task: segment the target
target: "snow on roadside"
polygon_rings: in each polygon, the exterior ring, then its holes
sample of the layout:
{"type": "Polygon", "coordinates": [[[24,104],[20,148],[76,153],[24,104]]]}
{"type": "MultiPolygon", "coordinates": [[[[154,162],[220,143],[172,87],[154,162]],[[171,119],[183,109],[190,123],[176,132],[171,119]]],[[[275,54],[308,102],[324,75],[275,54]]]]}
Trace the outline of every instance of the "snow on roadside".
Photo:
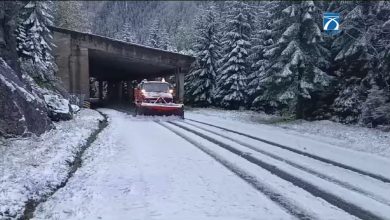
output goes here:
{"type": "Polygon", "coordinates": [[[241,220],[258,219],[263,216],[268,219],[293,219],[288,213],[221,165],[188,142],[155,122],[158,117],[146,118],[136,118],[111,109],[100,109],[108,116],[109,124],[86,151],[84,155],[83,166],[78,170],[65,186],[59,190],[45,202],[40,204],[35,211],[33,219],[127,219],[138,220],[136,219],[203,220],[241,220]]]}
{"type": "Polygon", "coordinates": [[[38,137],[34,136],[26,138],[17,138],[0,140],[0,219],[6,216],[11,216],[17,218],[23,214],[23,209],[26,202],[31,199],[38,199],[50,192],[54,189],[66,179],[69,168],[69,161],[72,161],[76,153],[85,144],[87,139],[99,126],[99,121],[104,119],[97,111],[87,109],[83,109],[77,114],[73,120],[55,123],[56,128],[38,137]]]}
{"type": "Polygon", "coordinates": [[[186,108],[186,112],[188,112],[192,114],[200,114],[208,116],[214,116],[222,118],[222,119],[235,120],[252,123],[271,123],[275,121],[279,121],[284,119],[283,118],[279,116],[266,114],[263,112],[258,112],[247,110],[226,110],[215,108],[186,108]]]}
{"type": "Polygon", "coordinates": [[[297,133],[304,135],[317,135],[316,138],[329,143],[359,151],[367,152],[390,158],[390,132],[386,132],[375,129],[362,127],[355,125],[346,125],[334,122],[328,120],[312,121],[297,120],[292,122],[278,123],[276,125],[285,129],[294,131],[297,133]]]}
{"type": "Polygon", "coordinates": [[[297,135],[345,148],[347,148],[358,151],[366,152],[385,157],[390,158],[390,132],[385,132],[375,129],[367,128],[354,125],[346,125],[328,120],[312,121],[299,120],[291,121],[284,121],[282,117],[272,115],[268,115],[262,112],[257,112],[245,110],[239,111],[233,111],[211,108],[193,108],[186,112],[187,115],[202,115],[216,117],[229,120],[238,121],[255,124],[266,124],[285,129],[285,132],[290,134],[297,135]]]}

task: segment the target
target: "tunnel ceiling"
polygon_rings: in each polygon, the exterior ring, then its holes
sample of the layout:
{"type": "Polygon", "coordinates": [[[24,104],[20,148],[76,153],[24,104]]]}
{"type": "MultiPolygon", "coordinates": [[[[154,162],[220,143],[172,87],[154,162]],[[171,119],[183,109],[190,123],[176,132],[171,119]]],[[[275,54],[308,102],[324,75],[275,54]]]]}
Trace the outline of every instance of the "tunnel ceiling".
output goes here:
{"type": "Polygon", "coordinates": [[[76,85],[77,74],[80,79],[86,75],[105,81],[116,80],[118,81],[127,80],[149,78],[174,74],[178,70],[182,75],[189,71],[190,65],[194,62],[195,58],[191,56],[164,50],[153,48],[143,45],[126,42],[93,34],[87,33],[56,27],[51,26],[50,28],[54,33],[57,45],[56,54],[56,62],[62,62],[59,66],[63,68],[63,73],[65,81],[71,79],[76,81],[69,84],[76,85]],[[71,72],[68,70],[72,70],[75,77],[65,76],[71,72]],[[83,56],[88,55],[88,61],[83,60],[87,57],[83,56]],[[83,68],[87,64],[89,68],[83,68]]]}
{"type": "Polygon", "coordinates": [[[175,66],[165,65],[167,64],[155,63],[151,62],[140,59],[127,57],[122,57],[115,54],[111,54],[103,51],[89,49],[89,56],[90,76],[96,78],[100,80],[130,80],[169,75],[175,73],[175,66]]]}

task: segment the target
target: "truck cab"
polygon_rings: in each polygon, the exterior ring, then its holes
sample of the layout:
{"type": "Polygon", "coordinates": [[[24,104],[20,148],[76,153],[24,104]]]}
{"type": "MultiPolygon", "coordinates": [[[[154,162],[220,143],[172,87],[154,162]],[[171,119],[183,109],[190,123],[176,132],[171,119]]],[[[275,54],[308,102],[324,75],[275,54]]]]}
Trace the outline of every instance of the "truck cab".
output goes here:
{"type": "Polygon", "coordinates": [[[164,81],[149,81],[145,80],[140,83],[136,86],[134,93],[134,102],[136,109],[136,115],[176,115],[184,117],[184,108],[183,104],[175,104],[174,90],[171,84],[164,81]]]}

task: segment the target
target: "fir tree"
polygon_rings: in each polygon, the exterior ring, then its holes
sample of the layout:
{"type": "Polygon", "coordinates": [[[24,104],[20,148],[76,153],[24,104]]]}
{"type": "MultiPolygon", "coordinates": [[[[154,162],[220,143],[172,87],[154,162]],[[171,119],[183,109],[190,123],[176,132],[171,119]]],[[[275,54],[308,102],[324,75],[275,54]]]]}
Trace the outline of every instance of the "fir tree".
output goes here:
{"type": "Polygon", "coordinates": [[[21,17],[21,21],[16,31],[17,33],[17,50],[20,58],[22,71],[31,75],[35,78],[39,78],[43,80],[49,80],[53,78],[55,68],[54,59],[51,54],[51,50],[54,45],[51,42],[52,37],[51,32],[48,28],[48,26],[52,25],[52,18],[50,8],[51,1],[30,1],[23,8],[21,17]]]}
{"type": "Polygon", "coordinates": [[[54,1],[54,22],[56,26],[68,29],[75,30],[83,32],[90,32],[90,26],[88,13],[84,13],[82,2],[80,1],[54,1]]]}
{"type": "Polygon", "coordinates": [[[116,38],[123,41],[129,42],[136,43],[136,39],[134,34],[133,33],[131,29],[131,27],[129,23],[124,23],[124,24],[121,30],[117,32],[114,36],[116,38]]]}
{"type": "Polygon", "coordinates": [[[218,70],[217,83],[217,87],[215,95],[215,98],[220,106],[231,109],[237,109],[240,107],[245,105],[248,68],[247,69],[248,63],[248,50],[250,46],[250,34],[252,28],[249,23],[250,19],[247,13],[248,6],[247,3],[240,1],[235,1],[231,3],[231,9],[227,15],[226,20],[226,30],[224,34],[224,40],[222,44],[225,46],[221,61],[221,66],[218,70]]]}
{"type": "Polygon", "coordinates": [[[340,87],[339,95],[335,100],[332,107],[337,117],[336,119],[348,123],[360,121],[367,123],[366,119],[359,119],[361,114],[366,118],[368,110],[373,111],[372,106],[372,101],[365,101],[368,98],[373,101],[373,96],[369,93],[373,92],[380,94],[379,90],[385,90],[387,93],[389,87],[385,77],[388,72],[388,61],[389,41],[390,34],[386,29],[386,24],[390,19],[390,3],[383,1],[378,2],[350,2],[335,4],[335,8],[340,11],[344,18],[343,23],[343,32],[333,43],[332,47],[335,52],[334,62],[336,75],[339,77],[340,87]],[[365,106],[366,104],[372,107],[365,106]],[[357,97],[352,99],[350,97],[357,97]]]}
{"type": "Polygon", "coordinates": [[[191,47],[191,43],[194,41],[195,41],[194,33],[193,32],[198,30],[191,25],[186,24],[183,22],[182,21],[178,27],[176,34],[174,34],[173,39],[175,43],[176,47],[178,51],[183,51],[187,50],[191,47]]]}
{"type": "Polygon", "coordinates": [[[155,19],[152,23],[150,27],[148,41],[148,45],[154,48],[161,48],[161,38],[159,32],[160,32],[159,27],[159,23],[157,19],[155,19]]]}
{"type": "Polygon", "coordinates": [[[159,48],[161,49],[170,51],[175,52],[177,51],[175,47],[172,45],[170,36],[169,35],[165,29],[162,29],[159,34],[160,35],[159,40],[160,38],[160,44],[159,42],[160,47],[159,48]]]}
{"type": "Polygon", "coordinates": [[[390,125],[390,96],[389,92],[385,90],[374,84],[368,92],[367,98],[364,102],[361,109],[362,112],[359,121],[362,125],[370,127],[376,127],[379,125],[390,125]]]}
{"type": "Polygon", "coordinates": [[[196,61],[191,70],[191,71],[187,76],[185,81],[186,101],[197,106],[210,106],[213,102],[213,94],[215,86],[215,81],[217,65],[217,62],[220,57],[219,50],[220,44],[217,33],[218,31],[217,15],[214,7],[210,7],[210,9],[206,11],[205,15],[201,15],[198,19],[196,25],[196,31],[197,31],[195,40],[196,42],[194,46],[196,61]]]}
{"type": "Polygon", "coordinates": [[[171,39],[166,29],[160,28],[160,23],[156,18],[152,23],[150,27],[148,41],[148,45],[152,47],[170,51],[176,51],[176,48],[174,48],[171,42],[171,39]]]}
{"type": "Polygon", "coordinates": [[[331,77],[324,71],[328,66],[330,53],[322,44],[323,40],[319,25],[322,11],[317,8],[316,4],[312,1],[302,1],[300,2],[280,2],[273,12],[272,21],[272,33],[275,40],[275,44],[268,48],[265,55],[270,61],[270,65],[266,72],[268,77],[264,79],[263,84],[265,88],[264,92],[259,99],[265,106],[280,110],[281,109],[300,118],[304,116],[305,109],[304,106],[315,101],[312,98],[313,93],[319,92],[330,85],[331,77]]]}
{"type": "Polygon", "coordinates": [[[263,85],[263,81],[266,77],[266,70],[269,65],[269,60],[264,56],[267,47],[273,46],[270,16],[271,17],[270,9],[275,6],[275,2],[267,2],[267,3],[258,5],[257,8],[258,9],[256,17],[256,25],[253,32],[251,42],[252,46],[250,50],[249,60],[252,65],[250,67],[250,73],[248,76],[248,87],[247,91],[248,97],[248,105],[255,109],[259,109],[262,104],[261,100],[261,96],[264,91],[263,85]]]}

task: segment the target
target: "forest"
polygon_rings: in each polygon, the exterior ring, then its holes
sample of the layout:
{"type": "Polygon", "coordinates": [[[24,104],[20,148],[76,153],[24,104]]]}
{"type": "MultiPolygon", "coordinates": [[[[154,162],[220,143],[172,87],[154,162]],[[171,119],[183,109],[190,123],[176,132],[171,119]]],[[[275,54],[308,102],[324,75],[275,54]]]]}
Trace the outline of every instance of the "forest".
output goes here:
{"type": "Polygon", "coordinates": [[[185,104],[197,107],[215,107],[229,109],[249,109],[293,118],[314,120],[321,119],[329,119],[337,122],[358,124],[369,127],[388,129],[390,124],[390,3],[386,1],[133,1],[24,1],[4,2],[0,2],[0,56],[22,81],[39,96],[43,88],[69,99],[69,94],[62,88],[56,76],[57,68],[51,53],[52,47],[50,25],[104,36],[132,43],[139,44],[194,56],[196,59],[185,79],[185,104]],[[323,31],[323,14],[326,12],[340,13],[340,32],[332,36],[323,31]]]}
{"type": "MultiPolygon", "coordinates": [[[[82,30],[122,40],[195,56],[197,60],[186,78],[186,104],[201,107],[213,106],[229,109],[252,109],[295,118],[316,119],[329,119],[344,123],[357,123],[370,127],[387,127],[390,122],[390,72],[389,68],[390,56],[390,3],[386,1],[292,1],[218,1],[214,2],[130,2],[86,2],[79,5],[80,12],[89,11],[85,20],[90,22],[89,27],[81,25],[89,23],[83,21],[71,28],[78,28],[82,30]],[[333,35],[323,33],[323,15],[326,11],[340,13],[340,33],[333,35]]],[[[73,22],[62,22],[69,25],[73,22]]]]}
{"type": "Polygon", "coordinates": [[[310,219],[323,220],[390,219],[390,1],[297,1],[183,1],[0,1],[0,220],[23,219],[194,219],[198,220],[255,219],[310,219]]]}
{"type": "Polygon", "coordinates": [[[389,124],[390,114],[389,78],[390,2],[357,2],[349,1],[317,2],[304,1],[302,2],[261,2],[252,4],[245,2],[228,2],[221,8],[210,6],[196,19],[193,50],[198,59],[187,79],[186,89],[188,102],[198,106],[216,106],[230,109],[247,108],[286,115],[290,115],[296,118],[321,119],[329,119],[346,123],[357,123],[371,127],[389,124]],[[322,18],[323,12],[339,12],[341,18],[340,33],[331,37],[322,31],[322,18]]]}

